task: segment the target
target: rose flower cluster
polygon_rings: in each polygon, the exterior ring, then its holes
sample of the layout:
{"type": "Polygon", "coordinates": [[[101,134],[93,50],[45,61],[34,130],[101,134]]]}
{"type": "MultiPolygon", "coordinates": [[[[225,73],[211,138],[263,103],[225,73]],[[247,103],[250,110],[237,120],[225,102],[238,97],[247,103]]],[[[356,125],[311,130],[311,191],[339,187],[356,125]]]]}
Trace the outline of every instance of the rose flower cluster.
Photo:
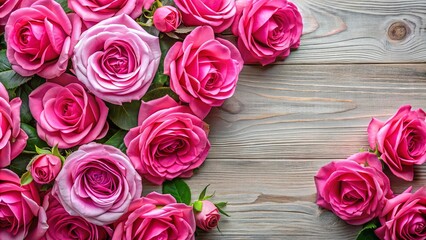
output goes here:
{"type": "Polygon", "coordinates": [[[413,193],[411,187],[399,195],[392,192],[390,180],[383,171],[382,163],[396,177],[406,181],[412,181],[414,174],[414,166],[423,164],[426,160],[426,114],[422,109],[414,110],[409,105],[401,106],[395,115],[383,122],[373,117],[368,127],[368,140],[370,147],[370,151],[355,154],[344,160],[332,162],[322,167],[314,178],[317,190],[317,205],[329,210],[348,223],[354,225],[361,225],[366,224],[364,229],[358,234],[358,239],[382,239],[386,240],[405,239],[426,239],[426,186],[421,187],[413,193]]]}
{"type": "Polygon", "coordinates": [[[212,108],[220,106],[234,94],[244,63],[266,65],[287,57],[292,49],[298,48],[302,31],[302,18],[296,6],[287,0],[122,0],[108,1],[86,0],[0,0],[0,71],[4,72],[0,77],[0,240],[115,239],[195,239],[197,229],[209,231],[217,227],[226,202],[212,203],[204,188],[196,201],[192,201],[189,186],[181,179],[191,177],[207,158],[211,145],[209,141],[209,126],[204,120],[212,108]],[[162,185],[162,193],[151,192],[142,197],[143,184],[162,185]],[[226,35],[234,35],[234,42],[224,39],[226,35]]]}

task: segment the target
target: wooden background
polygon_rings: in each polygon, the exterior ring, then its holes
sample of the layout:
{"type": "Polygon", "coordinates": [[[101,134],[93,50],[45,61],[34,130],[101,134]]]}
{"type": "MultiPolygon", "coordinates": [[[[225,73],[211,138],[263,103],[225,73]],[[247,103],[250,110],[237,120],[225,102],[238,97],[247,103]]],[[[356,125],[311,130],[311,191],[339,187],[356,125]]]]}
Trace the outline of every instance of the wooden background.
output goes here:
{"type": "MultiPolygon", "coordinates": [[[[265,68],[253,66],[245,67],[240,77],[236,94],[219,109],[215,109],[206,120],[211,126],[211,136],[212,148],[208,159],[195,176],[187,182],[197,195],[206,184],[211,184],[210,189],[216,191],[215,201],[228,201],[231,218],[223,218],[220,224],[222,234],[217,231],[201,235],[199,239],[354,239],[359,227],[347,225],[329,212],[318,208],[315,203],[316,193],[313,177],[320,167],[332,160],[342,159],[368,146],[366,128],[373,115],[384,120],[393,114],[403,103],[426,109],[426,0],[294,0],[301,10],[304,18],[304,32],[300,49],[292,53],[287,60],[265,68]]],[[[426,184],[426,165],[416,168],[414,183],[405,183],[393,179],[393,191],[400,192],[412,184],[417,188],[426,184]]]]}

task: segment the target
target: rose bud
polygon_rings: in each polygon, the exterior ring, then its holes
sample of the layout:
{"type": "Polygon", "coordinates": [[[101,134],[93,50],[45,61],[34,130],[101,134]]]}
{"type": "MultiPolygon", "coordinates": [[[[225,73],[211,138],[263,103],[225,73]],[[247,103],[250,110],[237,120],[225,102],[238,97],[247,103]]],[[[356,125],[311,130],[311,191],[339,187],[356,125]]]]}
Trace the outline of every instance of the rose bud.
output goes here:
{"type": "Polygon", "coordinates": [[[181,23],[181,15],[179,11],[174,7],[170,6],[159,7],[154,13],[153,20],[154,25],[159,31],[164,32],[170,32],[174,31],[178,28],[181,23]]]}
{"type": "Polygon", "coordinates": [[[30,165],[28,170],[31,174],[35,182],[39,183],[40,184],[46,184],[52,182],[60,172],[62,165],[61,159],[58,157],[52,154],[43,154],[35,157],[35,158],[30,165]]]}
{"type": "Polygon", "coordinates": [[[218,224],[221,216],[220,215],[219,211],[215,205],[212,202],[205,200],[200,202],[202,202],[202,209],[200,212],[196,212],[195,215],[196,223],[197,227],[205,231],[209,231],[216,227],[217,227],[218,224]]]}

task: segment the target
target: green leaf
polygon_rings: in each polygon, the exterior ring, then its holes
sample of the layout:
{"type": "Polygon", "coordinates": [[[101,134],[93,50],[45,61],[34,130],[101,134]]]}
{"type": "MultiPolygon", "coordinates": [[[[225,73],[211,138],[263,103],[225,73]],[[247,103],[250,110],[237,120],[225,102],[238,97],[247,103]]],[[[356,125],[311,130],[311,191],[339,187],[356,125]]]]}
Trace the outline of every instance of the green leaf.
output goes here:
{"type": "Polygon", "coordinates": [[[36,153],[41,155],[42,154],[52,154],[52,152],[48,150],[40,148],[37,146],[35,146],[35,149],[36,153]]]}
{"type": "Polygon", "coordinates": [[[59,3],[66,13],[71,13],[72,11],[72,10],[68,8],[68,0],[54,0],[58,3],[59,3]]]}
{"type": "Polygon", "coordinates": [[[30,172],[28,171],[26,172],[21,176],[20,183],[21,185],[25,185],[30,184],[33,180],[33,178],[30,172]]]}
{"type": "Polygon", "coordinates": [[[190,205],[191,199],[191,192],[189,186],[181,179],[175,179],[171,181],[167,181],[163,183],[162,190],[163,194],[170,194],[175,198],[178,203],[183,203],[189,205],[190,205]]]}
{"type": "Polygon", "coordinates": [[[166,5],[174,6],[175,4],[173,0],[163,0],[161,1],[164,7],[166,5]]]}
{"type": "Polygon", "coordinates": [[[124,143],[124,137],[126,136],[127,132],[128,131],[120,130],[119,130],[109,139],[105,142],[105,144],[113,146],[119,149],[123,152],[126,153],[126,149],[127,149],[124,143]]]}
{"type": "Polygon", "coordinates": [[[6,55],[6,50],[4,49],[0,51],[0,82],[4,85],[6,89],[13,89],[29,81],[32,77],[24,77],[20,75],[13,70],[11,65],[6,55]]]}
{"type": "Polygon", "coordinates": [[[179,97],[176,93],[172,91],[170,87],[160,87],[155,89],[154,89],[145,94],[143,98],[141,99],[145,102],[146,102],[163,97],[163,96],[168,95],[174,99],[175,101],[179,101],[179,97]]]}
{"type": "Polygon", "coordinates": [[[34,151],[36,151],[35,146],[37,146],[41,148],[46,147],[48,147],[47,143],[42,140],[38,137],[36,129],[30,125],[29,125],[25,123],[21,123],[21,128],[27,133],[28,137],[27,144],[25,148],[25,150],[34,151]]]}
{"type": "Polygon", "coordinates": [[[228,217],[230,217],[230,215],[226,213],[223,209],[225,206],[226,208],[227,202],[218,202],[220,203],[215,203],[215,205],[220,213],[228,217]]]}
{"type": "Polygon", "coordinates": [[[33,90],[29,85],[25,84],[20,87],[16,89],[16,95],[22,100],[22,104],[20,110],[20,112],[21,122],[28,123],[29,123],[32,121],[33,117],[30,111],[29,104],[29,95],[33,90]]]}
{"type": "Polygon", "coordinates": [[[34,156],[34,154],[21,153],[18,157],[15,158],[7,168],[11,170],[16,173],[16,174],[21,175],[27,171],[27,169],[26,171],[27,166],[34,156]]]}
{"type": "Polygon", "coordinates": [[[380,226],[378,226],[379,224],[377,220],[373,220],[365,224],[361,230],[358,234],[356,238],[356,240],[376,240],[380,239],[375,235],[374,231],[380,226]]]}
{"type": "Polygon", "coordinates": [[[209,183],[202,191],[199,196],[198,200],[200,201],[205,200],[205,198],[204,200],[207,190],[207,189],[210,185],[209,183]]]}
{"type": "Polygon", "coordinates": [[[193,205],[193,209],[198,212],[201,212],[202,211],[203,203],[202,201],[195,201],[193,205]]]}
{"type": "Polygon", "coordinates": [[[141,102],[139,101],[133,101],[129,103],[123,103],[123,105],[119,106],[120,105],[107,104],[107,105],[109,109],[109,119],[116,125],[120,128],[124,130],[129,130],[134,127],[136,127],[138,122],[137,121],[140,106],[141,102]]]}

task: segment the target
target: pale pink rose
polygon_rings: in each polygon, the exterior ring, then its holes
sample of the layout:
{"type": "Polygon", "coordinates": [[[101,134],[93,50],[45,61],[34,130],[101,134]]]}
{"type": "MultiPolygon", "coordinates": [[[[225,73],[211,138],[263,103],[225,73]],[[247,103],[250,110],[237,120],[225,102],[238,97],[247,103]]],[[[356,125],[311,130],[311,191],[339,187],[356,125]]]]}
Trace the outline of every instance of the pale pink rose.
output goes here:
{"type": "Polygon", "coordinates": [[[232,28],[232,33],[238,37],[238,47],[246,64],[255,64],[259,63],[265,65],[272,63],[278,59],[285,59],[290,53],[290,49],[294,49],[299,47],[303,27],[302,18],[297,8],[293,3],[286,0],[244,0],[237,3],[239,9],[234,21],[232,28]]]}
{"type": "Polygon", "coordinates": [[[196,223],[197,227],[205,231],[209,231],[217,227],[218,224],[220,220],[220,214],[217,208],[212,202],[205,200],[202,203],[202,211],[200,212],[196,212],[195,215],[196,223]]]}
{"type": "Polygon", "coordinates": [[[40,184],[46,184],[52,182],[60,172],[62,164],[62,162],[60,158],[52,154],[42,154],[37,156],[31,161],[29,166],[27,170],[30,172],[32,177],[33,177],[34,181],[40,184]]]}
{"type": "Polygon", "coordinates": [[[20,109],[22,102],[20,98],[15,98],[9,101],[8,93],[4,86],[0,83],[0,168],[2,168],[10,165],[12,159],[16,158],[24,149],[26,145],[28,137],[26,133],[20,128],[20,109]]]}
{"type": "Polygon", "coordinates": [[[218,33],[222,32],[226,29],[231,26],[236,13],[236,9],[235,0],[217,0],[213,1],[209,0],[175,0],[174,2],[182,13],[183,19],[183,23],[187,26],[200,26],[207,25],[213,28],[214,32],[218,33]]]}
{"type": "Polygon", "coordinates": [[[141,178],[135,170],[128,157],[118,149],[112,146],[93,143],[84,145],[67,157],[64,165],[56,180],[52,194],[56,196],[69,214],[75,216],[80,216],[89,222],[98,225],[105,225],[113,223],[126,212],[131,202],[141,196],[142,190],[142,183],[141,178]]]}
{"type": "Polygon", "coordinates": [[[31,112],[37,123],[37,132],[40,138],[44,140],[52,147],[56,145],[60,148],[69,148],[91,142],[105,136],[108,130],[108,125],[107,121],[108,109],[103,101],[89,93],[79,81],[73,76],[68,74],[64,74],[59,77],[51,80],[43,84],[33,91],[29,96],[29,105],[31,112]]]}
{"type": "Polygon", "coordinates": [[[237,48],[228,41],[220,38],[215,38],[213,30],[207,26],[195,28],[182,42],[177,42],[171,47],[166,56],[164,62],[164,73],[170,76],[170,85],[173,91],[179,95],[181,101],[188,103],[192,111],[199,117],[204,118],[208,113],[212,107],[221,106],[225,100],[231,97],[235,91],[239,74],[243,67],[243,61],[237,48]]]}
{"type": "Polygon", "coordinates": [[[32,183],[27,185],[21,186],[19,177],[13,172],[7,169],[0,169],[0,240],[15,240],[19,239],[32,240],[40,239],[47,229],[48,227],[46,223],[46,215],[44,210],[41,206],[40,198],[36,186],[32,183]]]}
{"type": "Polygon", "coordinates": [[[46,211],[47,219],[47,223],[49,227],[46,233],[41,240],[101,240],[105,240],[110,239],[112,233],[112,229],[107,226],[98,226],[88,222],[84,219],[78,216],[70,216],[67,212],[56,198],[50,194],[47,194],[44,198],[43,203],[43,207],[46,211]]]}
{"type": "Polygon", "coordinates": [[[371,149],[377,149],[381,153],[381,157],[384,162],[389,168],[394,175],[407,181],[412,181],[414,173],[413,166],[423,164],[426,160],[426,130],[425,113],[421,108],[415,111],[411,110],[411,106],[407,105],[400,107],[397,113],[385,122],[382,122],[375,118],[373,118],[368,127],[368,139],[371,149]]]}
{"type": "Polygon", "coordinates": [[[114,223],[114,232],[112,240],[131,240],[135,239],[152,240],[162,239],[175,240],[194,240],[194,237],[196,226],[192,207],[181,203],[176,203],[176,200],[170,194],[161,194],[154,192],[152,192],[146,196],[132,202],[127,213],[121,217],[118,221],[114,223]]]}
{"type": "Polygon", "coordinates": [[[81,33],[82,25],[81,19],[77,15],[73,14],[66,15],[60,4],[52,0],[40,0],[34,2],[31,6],[18,9],[11,14],[5,28],[5,39],[7,43],[7,56],[14,70],[22,76],[30,76],[36,74],[44,78],[54,78],[64,73],[67,68],[69,60],[71,56],[73,48],[81,33]]]}
{"type": "Polygon", "coordinates": [[[115,104],[120,104],[134,100],[140,100],[148,89],[156,73],[160,60],[161,52],[158,38],[151,35],[144,30],[140,25],[127,15],[121,15],[102,21],[84,32],[74,50],[73,64],[76,75],[79,80],[84,83],[91,92],[98,97],[108,102],[115,104]]]}
{"type": "Polygon", "coordinates": [[[426,239],[426,188],[422,187],[414,193],[411,193],[411,186],[407,191],[387,201],[387,202],[379,218],[381,225],[382,226],[375,230],[375,234],[382,240],[422,240],[426,239]]]}
{"type": "Polygon", "coordinates": [[[171,6],[166,6],[158,8],[154,13],[153,20],[154,25],[159,31],[164,32],[169,32],[174,31],[178,28],[181,23],[181,15],[179,11],[175,8],[171,6]]]}
{"type": "Polygon", "coordinates": [[[199,167],[203,163],[206,158],[210,148],[210,144],[207,137],[208,133],[208,125],[192,113],[188,107],[180,105],[167,95],[165,97],[147,102],[142,102],[140,109],[138,120],[138,126],[130,130],[124,139],[125,144],[127,147],[127,154],[138,172],[149,181],[160,186],[164,181],[173,179],[177,177],[188,178],[193,175],[193,170],[199,167]]]}
{"type": "Polygon", "coordinates": [[[142,7],[145,1],[146,0],[122,0],[108,1],[86,0],[68,0],[68,7],[74,11],[78,15],[82,18],[86,25],[91,26],[103,20],[111,18],[122,14],[126,14],[135,19],[142,14],[142,7]]]}
{"type": "Polygon", "coordinates": [[[317,204],[321,207],[330,210],[339,217],[348,223],[354,225],[361,225],[375,218],[381,213],[387,198],[392,197],[392,192],[390,188],[390,182],[386,175],[382,172],[382,166],[376,155],[368,152],[363,152],[351,156],[346,160],[332,162],[322,167],[315,176],[315,182],[317,190],[317,204]]]}

